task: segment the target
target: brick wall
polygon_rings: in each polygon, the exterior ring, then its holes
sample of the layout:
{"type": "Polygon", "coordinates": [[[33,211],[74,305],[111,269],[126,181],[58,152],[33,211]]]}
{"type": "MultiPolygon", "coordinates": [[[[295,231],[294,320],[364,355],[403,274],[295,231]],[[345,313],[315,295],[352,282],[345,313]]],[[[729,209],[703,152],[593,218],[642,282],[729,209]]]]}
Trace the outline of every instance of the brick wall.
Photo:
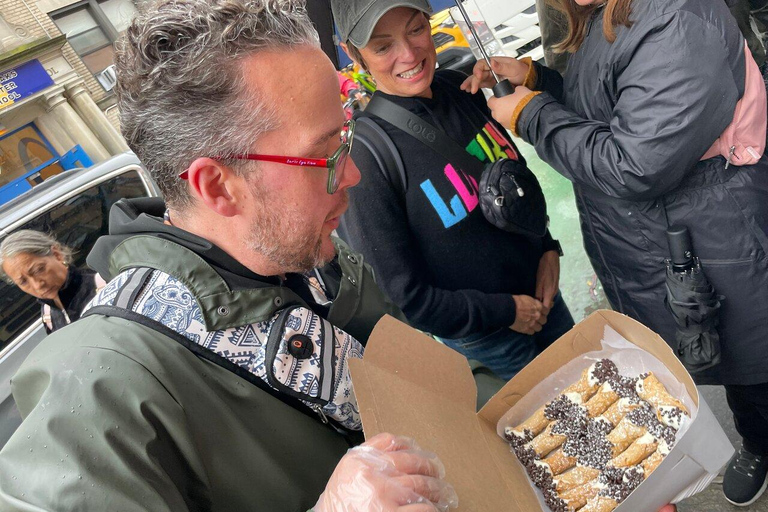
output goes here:
{"type": "MultiPolygon", "coordinates": [[[[53,37],[61,35],[60,31],[49,16],[37,7],[33,0],[26,0],[26,6],[23,0],[0,0],[0,12],[8,23],[12,25],[21,25],[29,32],[32,37],[37,38],[48,36],[53,37]]],[[[85,65],[67,42],[62,49],[64,57],[72,67],[84,80],[87,88],[94,100],[98,102],[108,95],[89,71],[85,65]]],[[[111,122],[115,123],[114,116],[108,116],[111,122]]]]}

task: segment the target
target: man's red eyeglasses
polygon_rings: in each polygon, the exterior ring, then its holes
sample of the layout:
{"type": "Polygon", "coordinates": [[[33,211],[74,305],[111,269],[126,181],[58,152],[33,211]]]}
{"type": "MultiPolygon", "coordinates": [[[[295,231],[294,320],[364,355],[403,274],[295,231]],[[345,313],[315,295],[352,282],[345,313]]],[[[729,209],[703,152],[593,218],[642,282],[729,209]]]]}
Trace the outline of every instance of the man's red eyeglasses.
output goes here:
{"type": "MultiPolygon", "coordinates": [[[[265,161],[279,163],[292,166],[323,167],[328,169],[327,191],[330,195],[337,191],[339,184],[339,176],[342,174],[350,153],[354,134],[354,120],[348,120],[344,125],[340,134],[341,144],[331,157],[318,159],[314,158],[293,157],[261,154],[239,154],[227,156],[227,158],[242,160],[265,161]]],[[[187,169],[178,176],[182,179],[187,179],[187,169]]],[[[216,157],[214,158],[221,159],[226,157],[216,157]]]]}

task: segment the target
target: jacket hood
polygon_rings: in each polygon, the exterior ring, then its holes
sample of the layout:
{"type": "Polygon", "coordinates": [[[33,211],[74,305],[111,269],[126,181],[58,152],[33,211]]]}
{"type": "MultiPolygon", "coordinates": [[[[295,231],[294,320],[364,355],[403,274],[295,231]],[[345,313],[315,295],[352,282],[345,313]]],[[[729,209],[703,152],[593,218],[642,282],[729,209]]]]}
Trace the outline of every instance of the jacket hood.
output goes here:
{"type": "Polygon", "coordinates": [[[140,235],[149,235],[178,244],[192,251],[201,257],[216,270],[232,289],[238,289],[281,285],[278,277],[265,277],[252,272],[219,247],[203,238],[171,225],[165,224],[163,218],[166,208],[162,198],[121,199],[111,207],[109,218],[109,234],[100,237],[87,257],[87,265],[97,271],[107,282],[115,277],[110,272],[110,257],[117,246],[128,238],[140,235]]]}

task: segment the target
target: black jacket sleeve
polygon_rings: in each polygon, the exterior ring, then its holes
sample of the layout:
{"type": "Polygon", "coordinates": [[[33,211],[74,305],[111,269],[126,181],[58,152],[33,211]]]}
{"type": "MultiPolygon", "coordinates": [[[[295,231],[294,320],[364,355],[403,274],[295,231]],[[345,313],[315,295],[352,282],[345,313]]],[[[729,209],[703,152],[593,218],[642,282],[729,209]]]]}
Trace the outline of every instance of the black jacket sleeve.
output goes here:
{"type": "Polygon", "coordinates": [[[525,107],[518,121],[520,136],[534,145],[538,154],[555,169],[575,183],[595,189],[609,196],[633,200],[652,199],[674,189],[731,121],[740,90],[730,68],[725,42],[700,18],[680,11],[660,16],[651,30],[643,34],[616,77],[616,103],[609,122],[586,119],[560,103],[549,92],[538,95],[525,107]]]}
{"type": "Polygon", "coordinates": [[[489,294],[470,289],[452,291],[435,287],[430,282],[430,271],[421,257],[418,246],[410,231],[403,199],[388,180],[372,155],[361,143],[353,149],[353,159],[361,171],[361,183],[350,190],[350,205],[342,220],[342,229],[351,247],[362,254],[375,270],[377,283],[396,305],[400,307],[414,327],[444,338],[461,338],[477,332],[486,332],[513,325],[515,318],[515,303],[510,294],[489,294]]]}
{"type": "Polygon", "coordinates": [[[561,74],[554,70],[536,62],[532,62],[536,75],[536,81],[533,90],[547,92],[551,95],[558,101],[563,102],[563,78],[561,74]]]}

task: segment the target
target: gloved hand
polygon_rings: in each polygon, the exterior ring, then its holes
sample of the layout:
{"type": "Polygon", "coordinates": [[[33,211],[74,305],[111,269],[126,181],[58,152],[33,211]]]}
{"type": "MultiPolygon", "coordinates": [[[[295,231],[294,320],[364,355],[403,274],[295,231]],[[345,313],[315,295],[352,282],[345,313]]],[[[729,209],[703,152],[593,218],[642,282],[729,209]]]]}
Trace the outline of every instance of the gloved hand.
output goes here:
{"type": "Polygon", "coordinates": [[[412,439],[384,433],[378,435],[361,445],[352,449],[341,459],[313,511],[318,512],[442,512],[458,507],[458,499],[452,486],[443,480],[445,473],[444,467],[436,455],[421,450],[412,439]]]}

